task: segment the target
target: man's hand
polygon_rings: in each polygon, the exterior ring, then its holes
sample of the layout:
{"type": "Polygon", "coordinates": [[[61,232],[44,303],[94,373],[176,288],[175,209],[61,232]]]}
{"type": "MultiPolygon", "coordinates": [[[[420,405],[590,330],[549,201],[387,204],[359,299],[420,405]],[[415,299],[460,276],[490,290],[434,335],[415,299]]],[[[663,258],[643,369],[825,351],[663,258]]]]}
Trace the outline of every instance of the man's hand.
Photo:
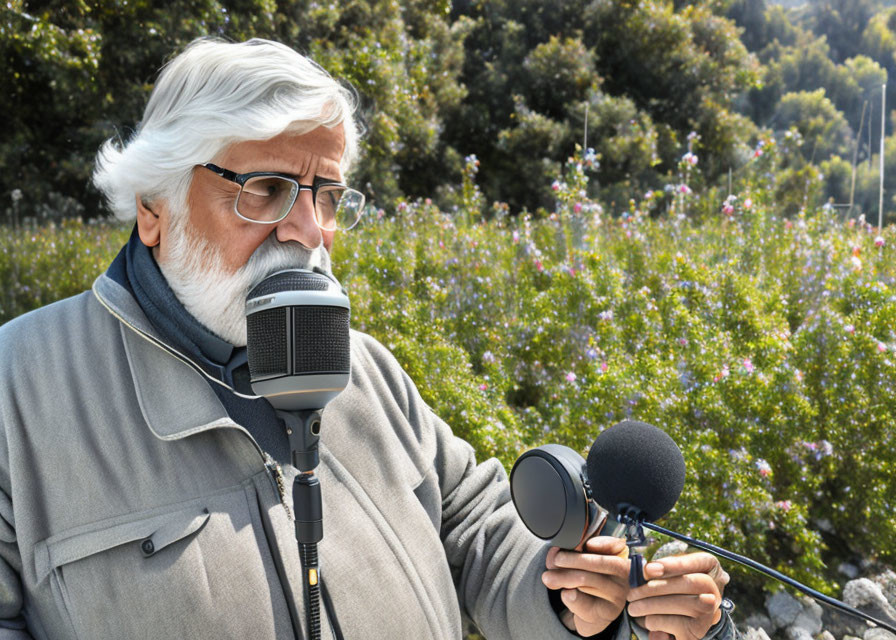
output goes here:
{"type": "Polygon", "coordinates": [[[647,564],[644,573],[649,583],[628,592],[628,614],[637,619],[640,625],[650,631],[649,640],[700,640],[721,617],[720,606],[724,589],[730,578],[713,555],[703,552],[667,557],[647,564]]]}
{"type": "Polygon", "coordinates": [[[566,551],[555,548],[550,549],[546,561],[547,570],[542,577],[544,584],[550,589],[562,589],[561,598],[568,610],[561,614],[561,619],[566,627],[584,636],[592,635],[602,631],[621,615],[629,588],[628,583],[629,561],[625,556],[627,550],[625,540],[613,537],[597,536],[588,540],[583,551],[566,551]]]}

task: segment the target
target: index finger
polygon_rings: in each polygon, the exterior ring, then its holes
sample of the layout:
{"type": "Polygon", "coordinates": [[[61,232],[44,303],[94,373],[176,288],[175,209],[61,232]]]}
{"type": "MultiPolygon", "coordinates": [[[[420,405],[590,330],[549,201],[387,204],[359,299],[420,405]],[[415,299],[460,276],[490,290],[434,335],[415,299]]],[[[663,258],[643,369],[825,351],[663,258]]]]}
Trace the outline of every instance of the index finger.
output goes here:
{"type": "Polygon", "coordinates": [[[585,547],[584,551],[593,553],[623,557],[627,557],[627,547],[625,539],[611,536],[593,536],[585,542],[585,547]]]}
{"type": "Polygon", "coordinates": [[[699,552],[683,555],[665,557],[647,564],[645,568],[645,573],[648,578],[669,577],[681,576],[696,573],[705,573],[715,578],[721,567],[716,557],[704,552],[699,552]]]}

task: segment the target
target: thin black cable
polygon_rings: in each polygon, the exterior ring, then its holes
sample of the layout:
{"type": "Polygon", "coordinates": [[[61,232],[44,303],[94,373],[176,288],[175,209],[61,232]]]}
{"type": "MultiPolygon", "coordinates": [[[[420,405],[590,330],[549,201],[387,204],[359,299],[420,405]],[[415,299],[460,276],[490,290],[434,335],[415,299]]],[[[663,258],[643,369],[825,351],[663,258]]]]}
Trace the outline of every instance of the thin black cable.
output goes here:
{"type": "Polygon", "coordinates": [[[851,615],[855,616],[879,626],[891,632],[896,634],[896,627],[879,620],[836,599],[816,591],[777,571],[750,559],[700,540],[674,532],[649,522],[641,522],[644,527],[687,543],[691,545],[763,573],[788,585],[809,596],[851,615]]]}
{"type": "Polygon", "coordinates": [[[344,640],[333,603],[328,589],[326,583],[323,579],[322,572],[319,572],[319,576],[322,600],[333,635],[336,640],[344,640]]]}

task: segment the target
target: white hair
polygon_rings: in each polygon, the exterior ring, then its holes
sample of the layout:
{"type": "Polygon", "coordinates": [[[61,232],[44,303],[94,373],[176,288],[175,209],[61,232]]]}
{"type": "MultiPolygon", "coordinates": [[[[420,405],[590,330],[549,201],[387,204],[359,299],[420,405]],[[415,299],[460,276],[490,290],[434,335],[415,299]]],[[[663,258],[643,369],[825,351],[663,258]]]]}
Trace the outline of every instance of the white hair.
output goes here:
{"type": "Polygon", "coordinates": [[[319,126],[331,127],[343,123],[345,147],[341,161],[342,172],[346,174],[357,154],[359,131],[353,116],[357,102],[352,92],[337,82],[317,64],[283,44],[255,38],[243,43],[233,43],[211,38],[201,38],[194,41],[163,68],[145,110],[143,120],[130,140],[123,145],[110,138],[99,150],[93,182],[103,192],[115,216],[124,221],[136,216],[136,194],[148,202],[158,199],[166,200],[173,217],[184,212],[193,166],[211,161],[219,153],[234,143],[251,140],[267,140],[288,130],[301,135],[319,126]]]}

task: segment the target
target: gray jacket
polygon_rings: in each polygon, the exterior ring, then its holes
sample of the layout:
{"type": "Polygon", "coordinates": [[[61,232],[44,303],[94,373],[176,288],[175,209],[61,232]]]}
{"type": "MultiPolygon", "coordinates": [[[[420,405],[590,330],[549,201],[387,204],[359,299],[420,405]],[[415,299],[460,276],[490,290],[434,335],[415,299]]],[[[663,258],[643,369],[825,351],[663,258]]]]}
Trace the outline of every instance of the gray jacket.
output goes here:
{"type": "MultiPolygon", "coordinates": [[[[281,469],[226,412],[196,366],[161,341],[130,294],[103,275],[91,291],[30,313],[0,327],[0,610],[0,639],[284,639],[305,637],[299,560],[291,515],[292,468],[281,469]]],[[[472,449],[431,412],[389,352],[369,336],[352,333],[352,377],[346,390],[325,408],[319,474],[323,493],[324,539],[320,546],[322,572],[345,638],[460,638],[464,612],[489,639],[573,638],[554,614],[541,580],[547,547],[521,527],[510,500],[505,473],[496,459],[476,465],[472,449]]],[[[323,638],[332,638],[330,624],[323,622],[323,638]]]]}

